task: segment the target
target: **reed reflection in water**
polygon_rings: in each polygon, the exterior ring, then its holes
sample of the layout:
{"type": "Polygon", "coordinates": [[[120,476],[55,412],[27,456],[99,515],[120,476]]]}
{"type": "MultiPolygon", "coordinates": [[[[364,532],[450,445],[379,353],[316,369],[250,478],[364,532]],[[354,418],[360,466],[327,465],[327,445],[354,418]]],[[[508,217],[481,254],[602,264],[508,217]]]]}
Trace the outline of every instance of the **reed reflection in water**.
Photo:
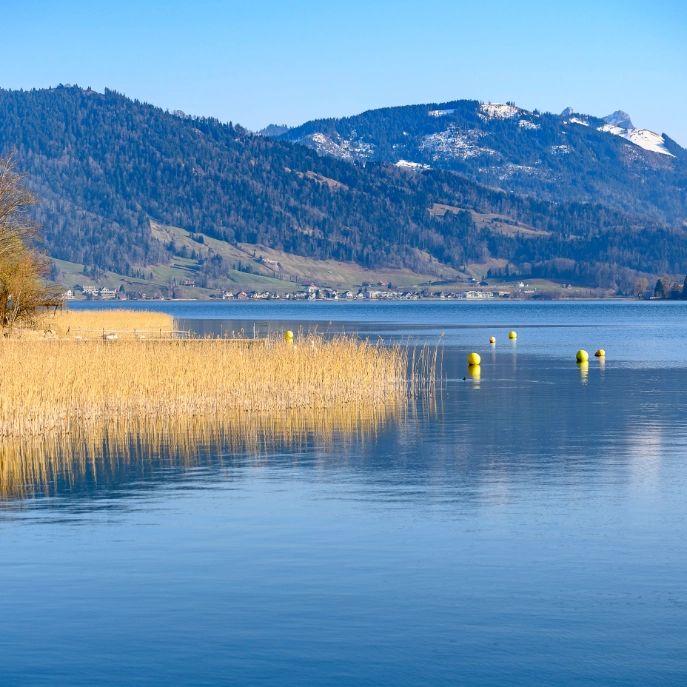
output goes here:
{"type": "MultiPolygon", "coordinates": [[[[166,466],[193,467],[200,465],[208,455],[214,461],[247,455],[257,461],[283,451],[296,451],[314,443],[323,444],[361,442],[374,438],[379,431],[417,411],[412,399],[399,395],[381,403],[348,404],[322,409],[295,409],[278,412],[236,412],[220,415],[174,416],[141,416],[85,425],[68,435],[55,433],[36,437],[3,437],[0,441],[0,497],[6,500],[55,495],[89,476],[97,482],[126,467],[160,463],[166,466]]],[[[422,407],[432,409],[432,401],[422,407]]]]}

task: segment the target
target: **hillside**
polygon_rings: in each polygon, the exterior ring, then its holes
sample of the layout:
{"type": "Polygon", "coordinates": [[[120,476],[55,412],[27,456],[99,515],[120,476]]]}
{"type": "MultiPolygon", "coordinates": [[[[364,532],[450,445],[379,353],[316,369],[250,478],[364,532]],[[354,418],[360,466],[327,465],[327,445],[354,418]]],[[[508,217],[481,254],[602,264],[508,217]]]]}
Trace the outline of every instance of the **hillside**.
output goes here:
{"type": "MultiPolygon", "coordinates": [[[[450,170],[409,168],[369,160],[364,166],[317,152],[301,144],[251,134],[238,125],[171,113],[109,91],[102,94],[75,86],[33,91],[0,91],[0,150],[5,154],[15,150],[18,167],[28,172],[30,184],[44,200],[37,213],[43,224],[46,248],[54,258],[84,267],[93,276],[105,270],[139,279],[152,265],[162,275],[189,260],[199,280],[210,288],[246,269],[234,250],[250,251],[250,246],[315,260],[331,260],[369,270],[392,269],[439,277],[476,264],[487,265],[497,259],[507,274],[552,277],[593,285],[626,287],[638,273],[687,272],[687,236],[685,230],[657,218],[626,213],[597,204],[547,202],[486,187],[450,170]],[[191,244],[202,236],[220,242],[209,251],[191,250],[191,244]],[[157,225],[175,228],[189,239],[179,242],[152,228],[157,225]]],[[[271,278],[270,270],[251,266],[271,278]]]]}
{"type": "Polygon", "coordinates": [[[668,137],[634,127],[628,115],[620,111],[604,119],[576,113],[570,108],[560,115],[528,111],[511,104],[487,104],[464,100],[446,103],[385,108],[339,119],[315,120],[285,131],[279,128],[265,130],[267,136],[277,134],[280,139],[300,142],[324,154],[358,162],[382,161],[393,164],[456,171],[482,184],[554,201],[597,202],[625,212],[650,215],[678,225],[687,218],[687,152],[668,137]]]}

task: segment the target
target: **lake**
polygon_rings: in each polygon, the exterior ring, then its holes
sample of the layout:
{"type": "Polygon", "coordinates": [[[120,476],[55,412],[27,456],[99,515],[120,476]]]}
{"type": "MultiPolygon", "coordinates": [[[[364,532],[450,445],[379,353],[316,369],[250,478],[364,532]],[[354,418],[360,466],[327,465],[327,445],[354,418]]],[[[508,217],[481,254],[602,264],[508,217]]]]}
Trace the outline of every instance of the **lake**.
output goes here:
{"type": "Polygon", "coordinates": [[[442,384],[435,397],[420,397],[404,413],[392,413],[370,429],[270,438],[257,448],[194,435],[192,444],[175,436],[154,450],[141,443],[108,445],[60,479],[0,497],[0,680],[3,685],[589,685],[687,685],[687,303],[589,301],[585,302],[215,303],[77,303],[70,307],[151,307],[174,314],[182,328],[203,334],[237,331],[260,336],[285,329],[354,332],[366,338],[442,345],[442,384]],[[483,357],[479,376],[468,373],[467,354],[474,349],[483,357]],[[582,347],[592,354],[588,366],[577,366],[574,353],[582,347]],[[607,350],[605,363],[592,356],[597,347],[607,350]]]}

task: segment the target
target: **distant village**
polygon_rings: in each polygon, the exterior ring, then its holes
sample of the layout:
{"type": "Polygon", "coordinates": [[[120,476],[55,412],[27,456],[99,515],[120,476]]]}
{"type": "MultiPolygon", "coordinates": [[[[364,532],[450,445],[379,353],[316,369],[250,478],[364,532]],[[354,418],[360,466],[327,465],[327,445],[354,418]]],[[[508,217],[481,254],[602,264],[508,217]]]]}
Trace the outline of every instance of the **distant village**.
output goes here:
{"type": "MultiPolygon", "coordinates": [[[[380,282],[375,285],[365,284],[357,290],[341,290],[328,286],[318,286],[313,283],[303,285],[298,291],[283,293],[268,291],[222,290],[209,294],[209,299],[228,300],[351,300],[417,300],[427,298],[438,299],[486,299],[518,297],[524,294],[530,295],[536,292],[535,288],[528,289],[525,283],[517,283],[517,291],[503,290],[485,290],[490,284],[486,281],[477,282],[473,277],[464,281],[480,287],[476,289],[459,292],[423,290],[405,290],[380,282]]],[[[84,286],[77,284],[63,294],[64,300],[169,300],[173,296],[165,296],[161,292],[152,296],[140,291],[126,291],[122,286],[119,290],[103,286],[84,286]]],[[[185,289],[196,288],[192,280],[183,283],[185,289]]]]}
{"type": "MultiPolygon", "coordinates": [[[[346,300],[405,300],[438,299],[476,300],[489,299],[551,299],[589,297],[604,298],[611,297],[634,297],[646,300],[687,299],[687,277],[683,281],[675,281],[665,276],[656,282],[655,288],[651,289],[646,278],[637,279],[633,294],[615,292],[604,289],[587,289],[566,284],[556,285],[539,288],[522,281],[507,285],[508,289],[495,289],[485,280],[479,281],[472,277],[456,279],[449,283],[455,287],[459,281],[465,290],[432,290],[440,284],[432,284],[420,290],[410,290],[397,287],[391,283],[378,282],[374,285],[364,282],[358,289],[340,289],[325,285],[317,285],[313,282],[300,284],[297,291],[290,292],[230,290],[219,289],[214,291],[204,288],[195,292],[202,299],[227,300],[346,300]]],[[[116,289],[105,286],[90,286],[77,284],[63,293],[62,300],[197,300],[193,290],[197,288],[194,280],[190,279],[178,284],[174,279],[168,287],[161,287],[152,293],[139,291],[125,290],[124,285],[116,289]]]]}

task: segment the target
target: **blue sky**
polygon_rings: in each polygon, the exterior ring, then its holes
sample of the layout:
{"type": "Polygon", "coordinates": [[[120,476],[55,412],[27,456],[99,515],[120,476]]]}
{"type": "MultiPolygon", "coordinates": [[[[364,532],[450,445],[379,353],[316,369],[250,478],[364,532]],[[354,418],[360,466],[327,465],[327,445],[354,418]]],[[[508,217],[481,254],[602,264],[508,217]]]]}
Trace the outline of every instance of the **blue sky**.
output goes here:
{"type": "Polygon", "coordinates": [[[578,111],[602,116],[620,108],[630,113],[635,125],[666,133],[687,147],[687,2],[683,0],[566,2],[533,0],[423,1],[320,2],[255,0],[240,3],[220,0],[98,1],[25,0],[3,8],[4,25],[0,85],[5,88],[47,87],[74,82],[101,91],[105,87],[166,108],[233,121],[256,130],[271,122],[295,125],[312,118],[353,114],[377,107],[470,98],[496,102],[511,100],[524,108],[560,112],[569,104],[578,111]]]}

